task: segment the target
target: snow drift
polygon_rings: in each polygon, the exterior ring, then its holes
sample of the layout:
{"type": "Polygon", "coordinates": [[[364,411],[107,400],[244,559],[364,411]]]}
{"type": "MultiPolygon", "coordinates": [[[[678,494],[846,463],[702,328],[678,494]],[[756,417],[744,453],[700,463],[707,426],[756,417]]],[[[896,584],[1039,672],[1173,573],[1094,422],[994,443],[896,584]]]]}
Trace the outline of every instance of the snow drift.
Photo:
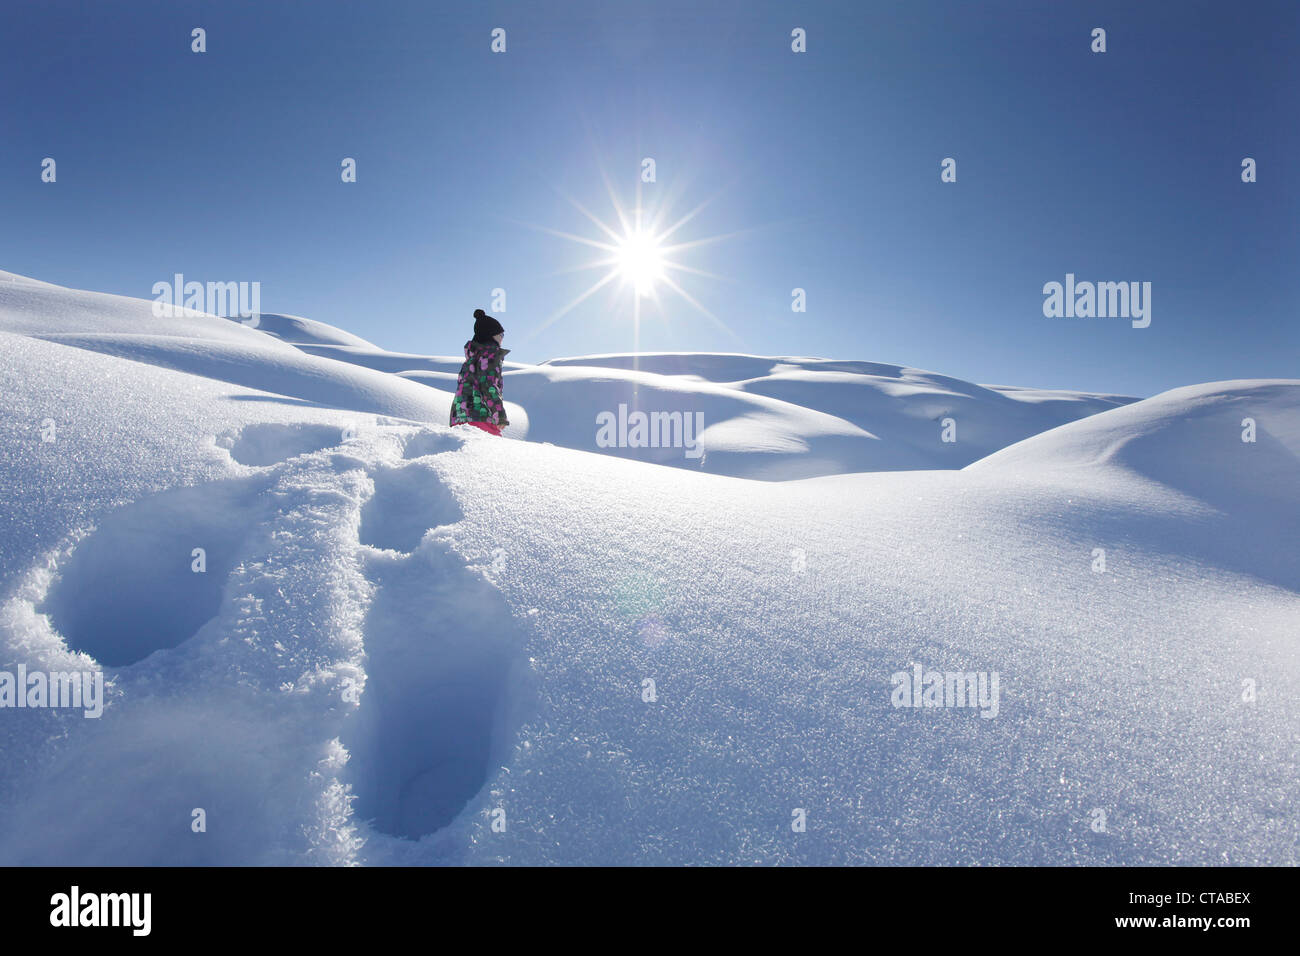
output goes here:
{"type": "MultiPolygon", "coordinates": [[[[589,390],[707,400],[733,427],[733,466],[771,477],[810,457],[826,469],[888,441],[902,449],[908,420],[932,427],[933,401],[970,403],[957,422],[1006,405],[1111,408],[1020,441],[962,469],[835,474],[792,481],[758,481],[445,427],[409,394],[437,391],[389,372],[315,354],[211,316],[166,333],[119,301],[98,325],[92,294],[10,279],[0,285],[0,472],[8,505],[0,515],[0,672],[103,670],[107,702],[98,720],[64,707],[0,708],[0,864],[999,864],[1297,864],[1300,587],[1294,550],[1300,381],[1245,381],[1200,385],[1129,404],[953,383],[887,365],[701,356],[692,380],[687,357],[617,369],[606,356],[521,369],[506,384],[531,412],[530,437],[564,427],[563,402],[598,404],[589,390]],[[964,706],[898,706],[899,679],[917,671],[997,676],[996,717],[964,706]],[[821,397],[799,405],[771,393],[816,373],[821,397]],[[900,431],[844,418],[877,400],[900,431]],[[746,459],[743,430],[764,447],[746,459]]],[[[988,414],[986,441],[1017,433],[988,414]]]]}
{"type": "MultiPolygon", "coordinates": [[[[506,372],[506,394],[529,411],[528,440],[739,477],[783,480],[859,471],[959,468],[1009,444],[1054,427],[1135,400],[1124,396],[979,385],[924,371],[875,363],[764,357],[739,354],[648,354],[555,359],[535,367],[516,367],[506,372]],[[702,458],[687,457],[682,446],[601,446],[597,422],[602,414],[618,414],[621,408],[633,413],[701,416],[704,423],[702,458]]],[[[438,389],[454,389],[458,361],[389,357],[382,365],[372,353],[359,358],[369,367],[381,367],[438,389]]],[[[355,352],[333,349],[331,357],[357,361],[355,352]]]]}

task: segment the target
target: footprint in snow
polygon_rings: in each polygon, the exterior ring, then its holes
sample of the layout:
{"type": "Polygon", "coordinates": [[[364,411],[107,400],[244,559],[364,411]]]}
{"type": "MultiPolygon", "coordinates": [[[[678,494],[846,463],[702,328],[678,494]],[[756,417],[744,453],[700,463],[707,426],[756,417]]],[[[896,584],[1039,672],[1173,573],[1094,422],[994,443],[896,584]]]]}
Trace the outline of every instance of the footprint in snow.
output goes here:
{"type": "Polygon", "coordinates": [[[264,423],[245,426],[235,434],[223,435],[217,439],[217,444],[226,449],[235,461],[246,466],[265,467],[277,464],[292,458],[341,445],[347,437],[344,430],[333,425],[308,423],[294,424],[264,423]]]}
{"type": "Polygon", "coordinates": [[[155,651],[177,647],[198,632],[219,611],[224,586],[234,566],[241,546],[265,516],[264,481],[229,481],[165,491],[121,507],[105,516],[96,529],[80,540],[60,564],[58,574],[37,610],[46,614],[72,651],[84,651],[105,666],[122,667],[141,661],[155,651]]]}
{"type": "Polygon", "coordinates": [[[408,554],[416,550],[428,529],[458,522],[464,516],[454,497],[429,468],[414,464],[396,467],[379,466],[370,473],[376,490],[361,508],[360,543],[378,549],[408,554]]]}
{"type": "Polygon", "coordinates": [[[449,549],[435,542],[408,560],[374,563],[371,576],[378,589],[363,625],[366,656],[366,683],[358,709],[341,738],[350,755],[346,773],[356,796],[355,813],[378,831],[393,837],[415,840],[449,825],[490,781],[493,771],[506,760],[522,720],[518,709],[527,698],[518,688],[523,642],[520,627],[498,589],[449,549]]]}

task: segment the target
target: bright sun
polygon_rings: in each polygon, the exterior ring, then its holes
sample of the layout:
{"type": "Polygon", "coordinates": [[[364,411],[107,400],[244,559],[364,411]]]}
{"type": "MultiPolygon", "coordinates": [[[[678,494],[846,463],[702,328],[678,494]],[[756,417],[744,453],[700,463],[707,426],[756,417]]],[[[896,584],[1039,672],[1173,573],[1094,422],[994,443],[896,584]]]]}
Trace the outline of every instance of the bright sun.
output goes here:
{"type": "Polygon", "coordinates": [[[666,266],[663,250],[657,238],[647,232],[637,229],[630,232],[619,241],[615,257],[619,274],[641,296],[653,295],[658,282],[664,278],[666,266]]]}
{"type": "MultiPolygon", "coordinates": [[[[603,289],[619,288],[631,292],[633,351],[637,351],[643,310],[647,305],[655,307],[662,318],[669,319],[672,313],[664,308],[660,293],[667,291],[673,293],[732,337],[736,334],[684,287],[674,273],[717,279],[724,278],[682,262],[679,256],[698,247],[722,241],[739,233],[712,236],[686,241],[676,241],[671,238],[712,201],[704,201],[669,225],[664,225],[670,218],[667,203],[647,208],[642,205],[641,185],[638,181],[635,203],[628,209],[620,202],[609,179],[601,172],[617,220],[608,225],[581,204],[557,189],[561,196],[599,230],[600,237],[595,238],[538,225],[521,224],[600,251],[599,257],[557,273],[602,270],[603,274],[585,290],[548,316],[531,334],[537,335],[603,289]]],[[[615,295],[601,311],[605,312],[621,298],[615,295]]],[[[623,315],[621,307],[614,318],[623,315]]]]}

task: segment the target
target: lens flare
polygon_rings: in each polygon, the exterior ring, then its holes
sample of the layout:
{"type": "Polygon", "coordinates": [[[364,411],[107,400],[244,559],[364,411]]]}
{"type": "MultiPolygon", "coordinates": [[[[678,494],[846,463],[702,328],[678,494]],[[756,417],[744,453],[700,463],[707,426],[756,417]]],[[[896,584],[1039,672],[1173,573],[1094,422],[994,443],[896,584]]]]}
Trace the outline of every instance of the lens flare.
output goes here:
{"type": "Polygon", "coordinates": [[[618,244],[615,256],[620,276],[641,296],[652,296],[659,282],[664,278],[666,266],[663,251],[657,238],[647,232],[635,230],[624,236],[618,244]]]}

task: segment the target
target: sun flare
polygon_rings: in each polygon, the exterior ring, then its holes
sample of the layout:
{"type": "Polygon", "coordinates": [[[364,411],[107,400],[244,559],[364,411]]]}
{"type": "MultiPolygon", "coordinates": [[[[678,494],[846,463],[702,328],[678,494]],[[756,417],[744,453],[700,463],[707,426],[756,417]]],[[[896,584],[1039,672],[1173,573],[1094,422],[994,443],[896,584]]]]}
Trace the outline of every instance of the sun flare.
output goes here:
{"type": "Polygon", "coordinates": [[[603,290],[610,296],[600,310],[617,322],[625,313],[624,308],[630,304],[634,353],[639,350],[640,328],[646,309],[652,309],[661,321],[672,322],[673,312],[664,302],[664,293],[671,293],[739,343],[739,336],[685,288],[679,278],[690,275],[722,281],[723,277],[683,262],[682,255],[743,233],[734,232],[682,241],[673,237],[713,201],[708,198],[672,221],[668,201],[643,205],[641,183],[637,184],[635,202],[629,207],[621,203],[608,176],[601,172],[616,220],[608,224],[579,202],[556,187],[556,192],[597,229],[595,237],[524,222],[518,224],[600,251],[598,257],[552,274],[598,270],[604,272],[593,284],[552,313],[530,334],[534,337],[603,290]]]}
{"type": "Polygon", "coordinates": [[[657,285],[665,276],[666,266],[664,251],[657,238],[650,233],[637,229],[629,232],[619,241],[615,255],[619,275],[641,296],[653,295],[657,285]]]}

